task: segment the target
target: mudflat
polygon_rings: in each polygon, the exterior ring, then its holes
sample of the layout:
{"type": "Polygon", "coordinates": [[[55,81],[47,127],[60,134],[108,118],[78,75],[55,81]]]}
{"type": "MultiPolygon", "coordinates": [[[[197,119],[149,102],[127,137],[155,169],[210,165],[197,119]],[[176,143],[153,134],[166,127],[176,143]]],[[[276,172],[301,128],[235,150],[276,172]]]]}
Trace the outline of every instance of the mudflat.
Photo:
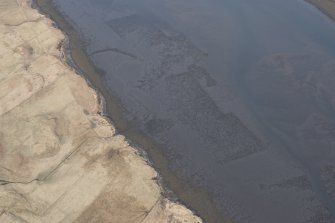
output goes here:
{"type": "Polygon", "coordinates": [[[31,8],[31,1],[0,0],[0,222],[53,222],[169,222],[201,222],[201,220],[185,207],[169,200],[162,195],[162,189],[156,181],[157,173],[138,152],[135,148],[130,146],[124,136],[116,134],[114,128],[107,119],[99,115],[101,107],[98,101],[98,95],[64,60],[62,44],[65,38],[61,31],[55,28],[50,20],[31,8]]]}

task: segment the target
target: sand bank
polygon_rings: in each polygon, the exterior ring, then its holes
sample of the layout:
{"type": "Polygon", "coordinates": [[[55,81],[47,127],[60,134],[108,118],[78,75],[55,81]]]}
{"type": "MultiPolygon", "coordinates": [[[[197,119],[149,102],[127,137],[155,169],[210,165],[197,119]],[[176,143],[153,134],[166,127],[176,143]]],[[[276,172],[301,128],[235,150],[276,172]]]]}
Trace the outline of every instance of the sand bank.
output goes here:
{"type": "Polygon", "coordinates": [[[333,0],[305,0],[308,2],[313,5],[325,14],[330,17],[330,18],[335,20],[335,1],[333,0]]]}
{"type": "Polygon", "coordinates": [[[87,85],[86,81],[64,62],[62,48],[63,34],[53,26],[51,21],[34,10],[28,1],[0,0],[0,159],[0,222],[160,222],[202,222],[191,211],[179,204],[174,203],[162,196],[162,190],[155,180],[157,173],[136,150],[130,146],[122,135],[117,135],[110,122],[98,114],[101,109],[96,92],[87,85]]]}

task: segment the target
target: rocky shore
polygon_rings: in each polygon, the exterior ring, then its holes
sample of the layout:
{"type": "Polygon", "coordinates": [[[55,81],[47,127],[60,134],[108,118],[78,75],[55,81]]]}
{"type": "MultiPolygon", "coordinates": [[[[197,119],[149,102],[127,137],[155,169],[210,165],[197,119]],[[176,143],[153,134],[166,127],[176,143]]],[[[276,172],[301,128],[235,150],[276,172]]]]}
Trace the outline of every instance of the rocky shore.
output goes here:
{"type": "Polygon", "coordinates": [[[62,47],[64,36],[61,31],[55,28],[50,20],[31,7],[31,2],[24,0],[0,0],[0,159],[0,222],[27,222],[31,223],[58,222],[130,222],[156,223],[171,222],[200,222],[202,220],[185,207],[169,200],[162,195],[162,189],[156,181],[157,173],[137,151],[128,144],[124,136],[116,134],[114,128],[107,119],[99,115],[101,109],[96,92],[65,62],[62,47]]]}

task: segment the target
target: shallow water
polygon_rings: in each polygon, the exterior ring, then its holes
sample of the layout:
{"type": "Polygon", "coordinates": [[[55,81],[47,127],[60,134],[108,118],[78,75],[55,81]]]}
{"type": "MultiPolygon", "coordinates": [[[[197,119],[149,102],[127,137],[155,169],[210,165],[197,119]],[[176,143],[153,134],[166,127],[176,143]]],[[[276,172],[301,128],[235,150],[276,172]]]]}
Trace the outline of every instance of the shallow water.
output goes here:
{"type": "Polygon", "coordinates": [[[148,137],[164,147],[164,155],[169,159],[169,170],[178,176],[186,178],[192,186],[205,188],[211,194],[220,212],[235,222],[275,223],[290,222],[335,222],[335,23],[306,3],[296,0],[207,0],[54,0],[57,7],[83,36],[88,54],[96,66],[103,71],[103,79],[110,92],[121,101],[125,117],[148,137]]]}

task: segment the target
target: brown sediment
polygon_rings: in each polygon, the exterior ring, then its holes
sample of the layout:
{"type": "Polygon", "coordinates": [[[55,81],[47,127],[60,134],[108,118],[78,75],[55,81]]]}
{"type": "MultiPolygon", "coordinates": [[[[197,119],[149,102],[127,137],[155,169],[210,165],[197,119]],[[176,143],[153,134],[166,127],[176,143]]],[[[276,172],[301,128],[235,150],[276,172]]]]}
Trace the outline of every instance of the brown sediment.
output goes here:
{"type": "Polygon", "coordinates": [[[65,39],[61,31],[52,26],[52,22],[31,8],[31,2],[24,0],[2,0],[0,4],[0,151],[0,222],[109,222],[141,222],[145,223],[164,222],[201,222],[202,220],[185,207],[162,196],[162,189],[155,180],[157,173],[138,152],[122,135],[116,133],[114,128],[107,119],[99,114],[101,112],[97,92],[88,86],[87,82],[65,63],[60,43],[65,39]]]}
{"type": "Polygon", "coordinates": [[[333,0],[304,0],[307,2],[313,5],[329,17],[334,20],[335,20],[335,1],[333,0]]]}

